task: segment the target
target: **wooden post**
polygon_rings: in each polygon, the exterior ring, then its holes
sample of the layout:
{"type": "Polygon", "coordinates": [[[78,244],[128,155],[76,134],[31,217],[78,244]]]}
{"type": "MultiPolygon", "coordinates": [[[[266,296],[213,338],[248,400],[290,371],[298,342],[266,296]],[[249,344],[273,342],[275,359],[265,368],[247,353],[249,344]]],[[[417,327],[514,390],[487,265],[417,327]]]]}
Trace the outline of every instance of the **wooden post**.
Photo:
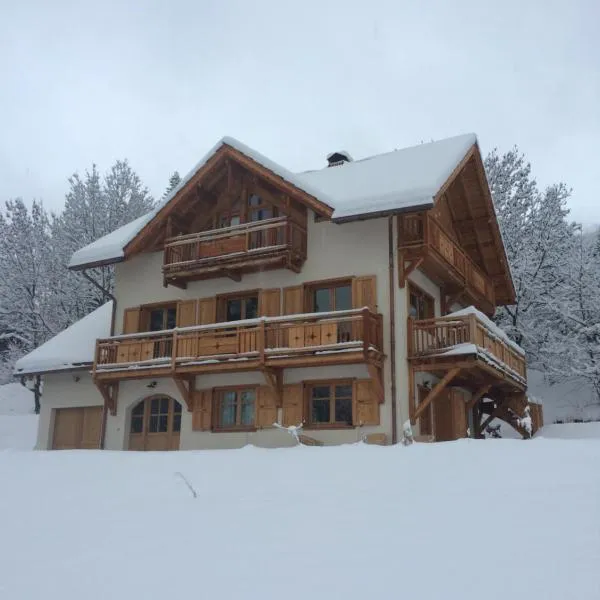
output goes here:
{"type": "Polygon", "coordinates": [[[259,360],[260,364],[263,365],[265,364],[265,356],[266,334],[266,329],[265,320],[261,319],[259,328],[258,337],[257,344],[258,342],[259,360]]]}
{"type": "Polygon", "coordinates": [[[476,317],[473,313],[468,316],[469,330],[469,341],[474,344],[476,344],[476,336],[477,322],[476,317]]]}
{"type": "Polygon", "coordinates": [[[370,333],[369,328],[370,324],[369,322],[370,312],[368,308],[364,308],[361,312],[363,333],[363,353],[366,360],[368,353],[370,341],[370,333]]]}
{"type": "Polygon", "coordinates": [[[413,415],[411,422],[413,426],[424,411],[446,387],[451,381],[460,371],[460,367],[455,367],[446,373],[446,374],[435,386],[430,392],[424,401],[420,403],[413,415]]]}
{"type": "Polygon", "coordinates": [[[412,317],[408,317],[407,322],[407,347],[408,359],[415,355],[414,340],[414,320],[412,317]]]}
{"type": "Polygon", "coordinates": [[[177,343],[178,339],[177,336],[177,332],[175,331],[172,335],[172,346],[171,367],[172,371],[175,372],[176,368],[177,347],[177,343]]]}

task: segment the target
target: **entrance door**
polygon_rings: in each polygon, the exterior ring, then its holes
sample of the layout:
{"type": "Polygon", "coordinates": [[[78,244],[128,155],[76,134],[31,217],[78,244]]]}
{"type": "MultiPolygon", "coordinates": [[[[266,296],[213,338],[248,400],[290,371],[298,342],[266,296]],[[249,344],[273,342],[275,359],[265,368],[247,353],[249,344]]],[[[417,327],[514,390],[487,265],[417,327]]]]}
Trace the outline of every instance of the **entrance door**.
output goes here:
{"type": "Polygon", "coordinates": [[[467,429],[465,411],[465,403],[463,393],[457,389],[451,388],[446,390],[435,400],[436,404],[434,412],[436,437],[436,441],[450,441],[466,437],[466,431],[467,429]]]}
{"type": "Polygon", "coordinates": [[[99,406],[89,407],[65,408],[55,410],[52,449],[60,450],[67,449],[98,449],[100,445],[100,439],[103,407],[99,406]]]}
{"type": "Polygon", "coordinates": [[[131,415],[129,442],[129,450],[135,450],[156,451],[179,450],[180,440],[181,417],[182,409],[181,404],[169,396],[153,396],[138,403],[133,409],[131,415]]]}

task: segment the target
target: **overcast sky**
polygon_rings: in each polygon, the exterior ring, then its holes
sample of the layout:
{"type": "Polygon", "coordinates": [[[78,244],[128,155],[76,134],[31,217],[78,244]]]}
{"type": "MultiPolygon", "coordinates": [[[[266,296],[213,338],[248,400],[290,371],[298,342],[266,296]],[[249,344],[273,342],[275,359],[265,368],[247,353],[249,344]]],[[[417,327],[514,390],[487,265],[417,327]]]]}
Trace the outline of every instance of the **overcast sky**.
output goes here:
{"type": "Polygon", "coordinates": [[[477,133],[483,153],[497,146],[503,152],[516,144],[526,153],[541,185],[563,180],[573,188],[572,216],[585,223],[600,222],[600,0],[512,0],[394,1],[362,0],[230,1],[226,0],[62,2],[0,0],[0,201],[17,196],[42,199],[48,208],[61,208],[69,175],[97,164],[104,173],[116,159],[126,157],[156,197],[160,197],[173,169],[185,174],[222,135],[232,135],[292,170],[323,167],[328,152],[346,148],[355,158],[470,131],[477,133]]]}

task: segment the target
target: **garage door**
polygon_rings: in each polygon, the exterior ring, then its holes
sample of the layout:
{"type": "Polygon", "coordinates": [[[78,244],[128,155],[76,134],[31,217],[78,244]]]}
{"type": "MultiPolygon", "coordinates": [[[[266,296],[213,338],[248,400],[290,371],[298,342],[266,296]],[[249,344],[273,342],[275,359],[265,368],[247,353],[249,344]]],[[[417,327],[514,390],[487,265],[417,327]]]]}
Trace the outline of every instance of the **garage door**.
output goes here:
{"type": "Polygon", "coordinates": [[[84,407],[55,409],[53,440],[52,449],[96,449],[100,447],[100,439],[102,419],[102,406],[96,407],[84,407]]]}

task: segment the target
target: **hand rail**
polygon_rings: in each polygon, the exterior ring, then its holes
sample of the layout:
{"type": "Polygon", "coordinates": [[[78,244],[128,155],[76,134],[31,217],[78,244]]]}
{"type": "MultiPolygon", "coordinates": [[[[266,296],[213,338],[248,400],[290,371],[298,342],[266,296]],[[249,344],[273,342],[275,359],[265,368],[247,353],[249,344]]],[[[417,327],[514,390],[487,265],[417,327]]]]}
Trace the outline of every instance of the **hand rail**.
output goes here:
{"type": "Polygon", "coordinates": [[[448,316],[431,319],[419,320],[409,319],[409,330],[408,348],[409,358],[415,358],[435,354],[440,354],[462,344],[472,344],[519,375],[522,379],[526,379],[526,361],[525,356],[500,337],[474,314],[460,316],[448,316]]]}
{"type": "Polygon", "coordinates": [[[121,335],[97,340],[95,370],[124,363],[128,365],[143,363],[148,364],[159,363],[170,368],[182,361],[206,360],[211,357],[221,358],[225,357],[272,356],[283,353],[292,355],[323,352],[354,348],[369,352],[374,349],[381,352],[383,344],[382,316],[370,312],[368,308],[351,310],[270,317],[173,329],[165,331],[121,335]]]}
{"type": "Polygon", "coordinates": [[[467,285],[474,289],[492,303],[495,303],[495,293],[492,281],[483,271],[460,247],[444,229],[442,225],[428,212],[401,215],[399,222],[401,230],[398,243],[400,248],[410,248],[425,245],[434,249],[464,280],[467,285]]]}

